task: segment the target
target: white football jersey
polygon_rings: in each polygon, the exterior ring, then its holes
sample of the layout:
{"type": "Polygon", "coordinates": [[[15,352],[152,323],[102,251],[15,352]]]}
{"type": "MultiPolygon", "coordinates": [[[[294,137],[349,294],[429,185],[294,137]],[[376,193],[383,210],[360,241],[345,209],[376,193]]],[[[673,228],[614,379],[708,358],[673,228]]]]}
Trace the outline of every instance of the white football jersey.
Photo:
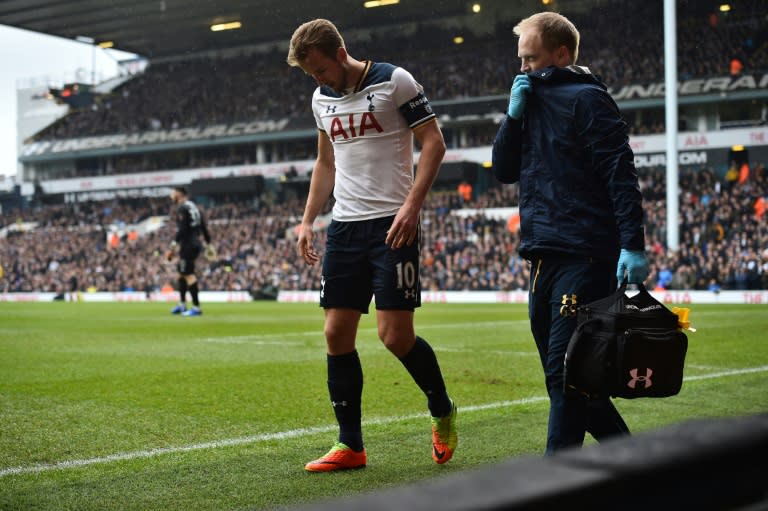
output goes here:
{"type": "Polygon", "coordinates": [[[435,118],[422,87],[408,71],[390,64],[366,62],[365,70],[352,92],[342,95],[327,86],[318,87],[313,94],[312,107],[318,128],[328,135],[333,145],[336,172],[335,177],[333,219],[340,221],[357,221],[394,215],[403,204],[413,184],[413,140],[412,129],[435,118]]]}

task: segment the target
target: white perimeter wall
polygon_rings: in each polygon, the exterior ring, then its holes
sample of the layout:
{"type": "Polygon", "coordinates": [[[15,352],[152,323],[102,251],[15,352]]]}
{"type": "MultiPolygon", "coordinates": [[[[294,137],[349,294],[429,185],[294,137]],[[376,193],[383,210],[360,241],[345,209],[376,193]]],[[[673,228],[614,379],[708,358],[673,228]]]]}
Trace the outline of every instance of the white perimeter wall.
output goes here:
{"type": "MultiPolygon", "coordinates": [[[[763,305],[768,304],[768,290],[757,290],[753,291],[724,291],[717,293],[706,291],[680,291],[650,292],[654,297],[666,304],[748,304],[763,305]]],[[[512,303],[527,304],[527,291],[424,291],[422,295],[422,303],[488,304],[499,303],[512,303]]],[[[85,302],[165,302],[172,303],[178,300],[178,293],[152,293],[148,296],[143,292],[100,292],[98,293],[80,293],[80,299],[85,302]]],[[[200,292],[200,302],[205,303],[252,302],[251,295],[243,290],[235,292],[200,292]]],[[[319,291],[281,291],[278,296],[278,303],[312,303],[319,304],[319,291]]],[[[54,300],[55,293],[0,293],[0,302],[49,302],[54,300]]]]}

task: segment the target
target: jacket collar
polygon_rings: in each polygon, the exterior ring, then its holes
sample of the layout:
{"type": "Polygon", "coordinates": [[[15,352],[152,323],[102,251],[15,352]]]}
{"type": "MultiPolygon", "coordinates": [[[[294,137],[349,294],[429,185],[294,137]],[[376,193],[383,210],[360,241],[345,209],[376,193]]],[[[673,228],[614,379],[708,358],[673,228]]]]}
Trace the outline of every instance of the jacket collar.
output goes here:
{"type": "Polygon", "coordinates": [[[551,66],[533,71],[528,75],[532,78],[544,81],[549,81],[557,83],[561,82],[576,83],[591,83],[606,88],[599,78],[592,74],[588,67],[572,65],[565,67],[561,67],[551,66]]]}

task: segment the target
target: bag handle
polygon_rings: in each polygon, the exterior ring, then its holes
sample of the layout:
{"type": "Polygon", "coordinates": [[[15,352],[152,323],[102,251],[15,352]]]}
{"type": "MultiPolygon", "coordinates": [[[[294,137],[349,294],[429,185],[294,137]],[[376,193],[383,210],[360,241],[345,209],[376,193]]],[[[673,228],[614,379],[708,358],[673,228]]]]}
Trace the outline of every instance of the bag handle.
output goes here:
{"type": "MultiPolygon", "coordinates": [[[[614,295],[615,298],[617,299],[621,297],[625,294],[628,284],[628,278],[629,277],[625,276],[622,281],[619,285],[614,295]]],[[[637,284],[636,285],[639,293],[653,297],[652,296],[642,282],[637,284]]]]}

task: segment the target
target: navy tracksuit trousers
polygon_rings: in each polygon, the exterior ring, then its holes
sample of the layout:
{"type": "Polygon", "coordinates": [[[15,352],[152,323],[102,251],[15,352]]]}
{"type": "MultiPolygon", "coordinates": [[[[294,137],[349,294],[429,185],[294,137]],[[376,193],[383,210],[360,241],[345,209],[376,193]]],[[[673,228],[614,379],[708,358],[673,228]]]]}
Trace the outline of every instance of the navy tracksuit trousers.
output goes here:
{"type": "Polygon", "coordinates": [[[620,434],[629,434],[629,429],[609,398],[590,399],[577,393],[564,391],[564,365],[565,355],[570,338],[576,327],[576,307],[607,296],[616,290],[617,283],[613,266],[609,262],[548,255],[532,258],[531,277],[529,295],[529,315],[532,332],[539,352],[550,402],[546,454],[550,455],[560,449],[582,445],[587,431],[598,441],[620,434]]]}

